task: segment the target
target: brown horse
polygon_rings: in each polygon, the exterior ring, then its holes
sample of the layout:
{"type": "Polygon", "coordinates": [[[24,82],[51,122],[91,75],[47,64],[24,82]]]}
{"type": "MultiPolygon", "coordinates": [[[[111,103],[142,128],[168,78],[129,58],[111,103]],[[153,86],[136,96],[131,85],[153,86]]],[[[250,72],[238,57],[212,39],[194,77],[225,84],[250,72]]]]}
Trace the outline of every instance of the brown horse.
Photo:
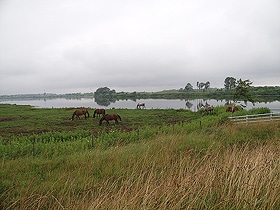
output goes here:
{"type": "Polygon", "coordinates": [[[235,111],[239,111],[239,108],[235,106],[230,106],[226,108],[226,112],[230,112],[234,113],[235,111]]]}
{"type": "Polygon", "coordinates": [[[101,126],[104,119],[107,123],[108,125],[110,120],[115,120],[115,123],[118,124],[118,118],[121,122],[121,117],[117,114],[107,114],[105,115],[100,119],[99,124],[101,126]]]}
{"type": "Polygon", "coordinates": [[[96,113],[98,117],[99,117],[101,113],[103,117],[105,114],[105,109],[95,109],[93,116],[95,119],[96,113]]]}
{"type": "Polygon", "coordinates": [[[76,115],[79,120],[81,118],[78,116],[83,115],[85,116],[85,120],[87,116],[88,118],[90,116],[88,111],[86,110],[88,109],[80,109],[78,110],[77,110],[73,113],[72,118],[73,121],[74,119],[74,118],[76,115]]]}
{"type": "Polygon", "coordinates": [[[213,114],[214,110],[214,106],[210,106],[209,105],[205,106],[203,112],[203,116],[206,112],[207,113],[213,114]]]}
{"type": "Polygon", "coordinates": [[[145,103],[138,103],[136,108],[138,109],[142,107],[145,108],[146,108],[145,105],[145,103]]]}

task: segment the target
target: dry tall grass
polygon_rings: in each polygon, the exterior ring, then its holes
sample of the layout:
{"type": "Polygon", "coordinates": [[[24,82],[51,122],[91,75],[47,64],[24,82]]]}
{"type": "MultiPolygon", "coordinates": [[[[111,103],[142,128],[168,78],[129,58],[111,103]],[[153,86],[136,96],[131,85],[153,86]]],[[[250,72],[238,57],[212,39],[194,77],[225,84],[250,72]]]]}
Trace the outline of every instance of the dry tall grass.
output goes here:
{"type": "MultiPolygon", "coordinates": [[[[90,202],[89,209],[206,209],[279,209],[280,205],[280,146],[279,141],[266,145],[256,145],[253,149],[246,145],[240,148],[236,146],[225,151],[218,149],[213,151],[209,150],[202,158],[198,154],[193,154],[191,150],[187,151],[176,159],[172,158],[170,145],[161,148],[159,153],[154,156],[161,156],[152,160],[146,155],[137,163],[132,166],[134,172],[124,177],[119,177],[114,180],[107,179],[93,189],[87,192],[87,201],[90,202]]],[[[173,139],[174,143],[178,139],[173,139]]]]}
{"type": "MultiPolygon", "coordinates": [[[[236,144],[229,146],[210,147],[206,150],[194,150],[188,146],[188,141],[197,141],[197,136],[193,134],[179,133],[181,134],[158,135],[155,140],[133,144],[104,151],[96,151],[73,157],[59,165],[59,160],[51,166],[47,164],[43,167],[50,167],[50,171],[41,183],[31,181],[18,200],[10,201],[10,205],[5,205],[5,209],[280,209],[280,142],[276,136],[265,141],[236,144]],[[61,167],[54,171],[54,165],[61,167]]],[[[10,188],[10,196],[14,196],[15,189],[10,188]]],[[[202,138],[212,140],[210,136],[198,136],[202,138]]]]}

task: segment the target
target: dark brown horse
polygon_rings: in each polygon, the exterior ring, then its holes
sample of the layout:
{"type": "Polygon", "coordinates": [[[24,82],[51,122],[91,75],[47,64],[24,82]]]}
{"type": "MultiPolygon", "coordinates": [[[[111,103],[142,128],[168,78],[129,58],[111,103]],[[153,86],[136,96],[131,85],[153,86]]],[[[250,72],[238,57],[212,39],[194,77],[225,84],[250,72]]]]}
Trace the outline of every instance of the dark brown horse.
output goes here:
{"type": "Polygon", "coordinates": [[[203,116],[206,112],[207,113],[213,114],[214,110],[214,106],[210,106],[209,105],[205,106],[203,112],[203,116]]]}
{"type": "Polygon", "coordinates": [[[226,108],[226,112],[230,112],[234,113],[235,111],[239,111],[239,108],[235,106],[230,106],[226,108]]]}
{"type": "Polygon", "coordinates": [[[118,124],[118,118],[121,122],[121,117],[117,114],[107,114],[105,115],[100,119],[99,124],[99,126],[100,124],[101,126],[104,119],[107,123],[108,125],[110,120],[115,120],[115,123],[118,124]]]}
{"type": "Polygon", "coordinates": [[[145,105],[145,103],[138,103],[136,108],[138,109],[142,107],[145,108],[146,108],[145,105]]]}
{"type": "Polygon", "coordinates": [[[105,114],[105,109],[95,109],[93,116],[95,119],[96,113],[98,117],[99,117],[101,113],[103,117],[105,114]]]}
{"type": "Polygon", "coordinates": [[[87,109],[80,109],[78,110],[77,110],[73,113],[72,118],[73,121],[74,119],[74,118],[76,115],[79,120],[81,118],[78,116],[84,115],[86,120],[87,117],[89,117],[89,111],[88,113],[87,109]]]}

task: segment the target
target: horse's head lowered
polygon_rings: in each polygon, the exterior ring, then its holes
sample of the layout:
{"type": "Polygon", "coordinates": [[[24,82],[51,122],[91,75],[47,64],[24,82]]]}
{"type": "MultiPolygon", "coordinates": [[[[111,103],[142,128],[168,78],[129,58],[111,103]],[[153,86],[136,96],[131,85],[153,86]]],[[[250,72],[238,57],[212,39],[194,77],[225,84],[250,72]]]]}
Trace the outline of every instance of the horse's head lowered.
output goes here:
{"type": "Polygon", "coordinates": [[[239,108],[235,106],[230,106],[226,108],[226,112],[230,112],[234,113],[235,111],[239,111],[239,108]]]}
{"type": "Polygon", "coordinates": [[[106,114],[100,119],[99,124],[100,125],[102,125],[102,122],[105,120],[107,123],[108,125],[110,120],[115,120],[115,123],[118,124],[118,120],[122,121],[121,120],[121,119],[120,115],[116,114],[106,114]]]}
{"type": "Polygon", "coordinates": [[[75,111],[74,112],[72,115],[71,121],[72,120],[74,120],[74,118],[76,115],[79,120],[80,118],[79,117],[80,115],[84,115],[85,119],[90,116],[88,110],[86,109],[79,109],[75,111]]]}
{"type": "Polygon", "coordinates": [[[99,116],[100,116],[101,113],[104,117],[105,113],[105,109],[95,109],[93,116],[95,119],[96,113],[98,117],[99,116]]]}
{"type": "Polygon", "coordinates": [[[138,109],[142,107],[145,108],[146,108],[145,105],[145,103],[138,103],[136,108],[138,109]]]}

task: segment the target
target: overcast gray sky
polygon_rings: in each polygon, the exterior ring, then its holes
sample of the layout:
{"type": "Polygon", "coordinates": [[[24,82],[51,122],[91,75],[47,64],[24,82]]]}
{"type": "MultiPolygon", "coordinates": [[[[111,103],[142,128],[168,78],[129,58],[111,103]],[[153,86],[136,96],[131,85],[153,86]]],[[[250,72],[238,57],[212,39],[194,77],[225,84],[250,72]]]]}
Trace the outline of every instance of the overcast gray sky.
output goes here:
{"type": "Polygon", "coordinates": [[[45,92],[50,93],[93,92],[99,87],[106,86],[117,91],[155,91],[169,89],[178,89],[190,83],[196,88],[196,82],[210,82],[210,87],[223,87],[225,78],[229,76],[251,80],[254,86],[280,85],[280,0],[140,0],[10,0],[0,0],[0,94],[41,93],[45,92]]]}

